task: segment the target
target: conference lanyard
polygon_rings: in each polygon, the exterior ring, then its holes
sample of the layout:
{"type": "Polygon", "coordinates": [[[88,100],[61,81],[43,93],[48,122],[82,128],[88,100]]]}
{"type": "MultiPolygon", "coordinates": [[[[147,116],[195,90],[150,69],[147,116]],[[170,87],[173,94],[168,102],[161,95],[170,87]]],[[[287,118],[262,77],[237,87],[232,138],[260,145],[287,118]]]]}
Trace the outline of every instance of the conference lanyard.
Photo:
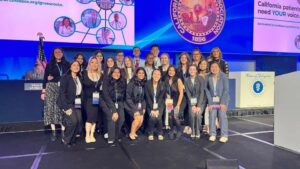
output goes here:
{"type": "Polygon", "coordinates": [[[63,68],[61,66],[61,69],[57,63],[56,64],[56,65],[59,71],[60,75],[61,77],[63,73],[63,68]]]}

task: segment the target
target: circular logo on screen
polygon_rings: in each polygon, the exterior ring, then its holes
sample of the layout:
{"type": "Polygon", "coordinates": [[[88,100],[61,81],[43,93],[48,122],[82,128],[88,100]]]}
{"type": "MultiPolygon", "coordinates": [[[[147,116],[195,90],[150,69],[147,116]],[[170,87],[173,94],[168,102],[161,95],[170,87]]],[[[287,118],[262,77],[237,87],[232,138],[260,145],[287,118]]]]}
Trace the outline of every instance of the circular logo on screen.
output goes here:
{"type": "Polygon", "coordinates": [[[226,14],[223,0],[205,0],[207,1],[200,0],[196,1],[180,0],[171,0],[170,12],[171,18],[173,25],[180,36],[189,42],[196,44],[205,44],[210,42],[214,40],[221,32],[224,26],[226,14]]]}
{"type": "Polygon", "coordinates": [[[252,87],[255,94],[261,94],[263,92],[264,88],[264,86],[262,82],[261,81],[258,81],[254,82],[254,83],[252,87]]]}

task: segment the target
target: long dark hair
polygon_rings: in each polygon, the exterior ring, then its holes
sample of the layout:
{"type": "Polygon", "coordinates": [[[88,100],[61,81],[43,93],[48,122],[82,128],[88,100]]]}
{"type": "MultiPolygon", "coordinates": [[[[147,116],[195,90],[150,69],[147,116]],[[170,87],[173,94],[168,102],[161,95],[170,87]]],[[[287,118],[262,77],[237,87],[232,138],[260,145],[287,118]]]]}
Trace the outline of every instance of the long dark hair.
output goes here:
{"type": "Polygon", "coordinates": [[[102,55],[103,59],[101,62],[102,66],[105,62],[104,55],[102,51],[100,50],[96,50],[94,53],[95,58],[97,54],[100,53],[102,55]]]}
{"type": "Polygon", "coordinates": [[[153,75],[155,71],[159,71],[161,75],[160,79],[159,79],[158,83],[161,81],[162,77],[162,71],[161,73],[160,69],[156,68],[152,71],[151,78],[152,83],[153,81],[153,75]]]}
{"type": "Polygon", "coordinates": [[[198,73],[201,73],[199,72],[204,71],[206,73],[210,72],[209,71],[209,68],[208,61],[204,59],[200,61],[198,65],[198,73]],[[206,70],[201,70],[200,66],[202,62],[206,62],[207,66],[206,70]]]}
{"type": "Polygon", "coordinates": [[[68,71],[66,73],[67,75],[71,75],[71,66],[75,63],[77,62],[79,66],[79,70],[76,74],[78,77],[80,74],[81,70],[80,63],[78,61],[74,60],[75,61],[70,62],[70,67],[68,71]]]}
{"type": "Polygon", "coordinates": [[[78,53],[74,56],[74,60],[77,60],[78,57],[81,56],[83,57],[83,61],[82,65],[81,65],[84,70],[87,66],[87,62],[85,57],[83,53],[78,53]]]}
{"type": "Polygon", "coordinates": [[[187,59],[187,70],[188,70],[191,63],[191,60],[189,54],[186,52],[182,52],[179,57],[179,63],[178,68],[181,72],[182,68],[181,57],[184,55],[186,55],[187,59]]]}
{"type": "Polygon", "coordinates": [[[51,55],[50,62],[51,64],[55,64],[56,63],[56,59],[55,56],[54,51],[58,49],[62,52],[63,56],[62,55],[61,61],[62,63],[66,63],[67,62],[62,48],[59,47],[55,47],[57,48],[54,48],[51,55]]]}
{"type": "Polygon", "coordinates": [[[107,61],[110,59],[112,59],[114,63],[114,67],[113,65],[112,70],[117,67],[117,64],[114,58],[114,57],[111,56],[105,59],[105,64],[103,65],[103,69],[105,73],[106,76],[108,72],[108,68],[109,69],[107,65],[107,61]]]}
{"type": "Polygon", "coordinates": [[[136,85],[143,86],[144,86],[144,85],[147,81],[147,74],[144,68],[143,67],[139,67],[139,69],[138,67],[135,73],[134,78],[132,78],[132,79],[136,85]],[[143,71],[145,75],[144,79],[140,80],[139,80],[137,76],[138,76],[138,72],[141,71],[143,71]]]}
{"type": "Polygon", "coordinates": [[[167,83],[170,78],[169,73],[169,71],[172,67],[175,71],[175,74],[173,78],[173,82],[177,82],[178,78],[179,78],[179,74],[175,66],[174,65],[170,65],[168,69],[167,70],[167,83]]]}
{"type": "Polygon", "coordinates": [[[125,77],[123,77],[122,70],[120,68],[116,67],[114,68],[113,68],[109,74],[109,79],[108,77],[109,81],[109,82],[112,86],[113,85],[116,83],[121,87],[125,88],[126,87],[122,85],[126,84],[125,77]],[[118,79],[114,79],[112,76],[112,75],[115,70],[119,70],[120,74],[120,78],[118,79]]]}

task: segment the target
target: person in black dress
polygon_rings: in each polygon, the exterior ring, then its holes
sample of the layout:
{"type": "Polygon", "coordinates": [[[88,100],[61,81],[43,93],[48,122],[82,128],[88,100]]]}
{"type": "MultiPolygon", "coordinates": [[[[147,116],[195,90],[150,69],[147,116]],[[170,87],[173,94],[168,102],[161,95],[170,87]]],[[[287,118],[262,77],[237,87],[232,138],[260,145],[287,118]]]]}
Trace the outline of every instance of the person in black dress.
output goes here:
{"type": "MultiPolygon", "coordinates": [[[[185,80],[185,79],[189,77],[189,70],[188,72],[189,67],[191,64],[191,60],[189,54],[186,52],[182,52],[179,57],[179,62],[178,69],[179,77],[184,84],[185,80]]],[[[187,96],[185,91],[184,90],[184,95],[182,101],[180,109],[180,117],[184,119],[184,122],[186,126],[183,131],[183,132],[187,134],[191,134],[191,129],[189,126],[189,120],[187,96]]]]}
{"type": "Polygon", "coordinates": [[[100,105],[103,101],[103,100],[100,93],[100,89],[102,85],[103,81],[103,76],[99,68],[99,63],[96,57],[90,57],[88,65],[87,70],[83,72],[83,77],[84,101],[84,105],[87,117],[86,123],[85,125],[86,135],[85,139],[86,143],[90,143],[96,141],[94,134],[96,126],[96,122],[98,121],[99,109],[99,103],[100,101],[100,105]]]}
{"type": "Polygon", "coordinates": [[[72,61],[70,70],[68,73],[61,77],[60,82],[61,86],[60,84],[59,95],[57,101],[57,105],[62,109],[64,113],[63,116],[63,124],[65,127],[65,133],[63,139],[62,137],[62,142],[66,145],[70,146],[71,144],[75,143],[76,134],[81,133],[82,129],[82,126],[80,125],[82,121],[81,106],[82,83],[80,77],[78,76],[80,72],[80,63],[77,61],[72,61]]]}
{"type": "Polygon", "coordinates": [[[150,140],[154,140],[154,135],[155,125],[157,132],[158,136],[158,140],[162,140],[164,139],[162,131],[162,116],[165,108],[165,104],[164,104],[166,96],[166,89],[165,84],[161,79],[161,73],[159,69],[155,69],[152,73],[152,79],[147,82],[145,87],[146,103],[146,112],[147,112],[149,116],[149,120],[148,124],[149,134],[148,139],[150,140]]]}
{"type": "Polygon", "coordinates": [[[169,135],[170,139],[175,139],[175,134],[178,139],[181,135],[181,127],[179,119],[179,112],[182,101],[184,94],[184,86],[182,81],[179,77],[178,79],[178,74],[175,67],[174,66],[170,66],[168,70],[168,76],[165,82],[167,87],[166,110],[166,120],[165,122],[166,126],[170,126],[170,130],[169,135]]]}
{"type": "Polygon", "coordinates": [[[120,68],[116,68],[111,71],[111,72],[110,76],[104,81],[103,92],[103,97],[109,109],[109,113],[107,114],[108,132],[108,143],[110,144],[114,143],[116,139],[121,139],[121,129],[124,123],[125,119],[124,108],[124,104],[126,92],[126,81],[124,77],[122,77],[120,68]]]}
{"type": "Polygon", "coordinates": [[[135,75],[131,80],[127,86],[126,91],[126,96],[125,107],[128,112],[134,120],[133,121],[131,125],[131,130],[129,136],[130,140],[135,140],[138,136],[136,133],[143,123],[145,110],[146,109],[145,94],[144,90],[145,84],[147,80],[147,77],[145,69],[140,67],[136,71],[135,75]]]}
{"type": "Polygon", "coordinates": [[[65,57],[61,48],[55,48],[53,51],[50,61],[47,65],[45,71],[43,82],[43,88],[41,94],[41,99],[45,101],[44,106],[44,122],[45,126],[51,125],[51,131],[52,129],[51,141],[55,141],[57,139],[56,130],[56,126],[54,126],[58,124],[61,125],[62,135],[63,137],[64,126],[60,124],[62,124],[62,112],[57,105],[57,100],[59,92],[60,80],[61,76],[69,70],[69,64],[66,60],[65,57]]]}

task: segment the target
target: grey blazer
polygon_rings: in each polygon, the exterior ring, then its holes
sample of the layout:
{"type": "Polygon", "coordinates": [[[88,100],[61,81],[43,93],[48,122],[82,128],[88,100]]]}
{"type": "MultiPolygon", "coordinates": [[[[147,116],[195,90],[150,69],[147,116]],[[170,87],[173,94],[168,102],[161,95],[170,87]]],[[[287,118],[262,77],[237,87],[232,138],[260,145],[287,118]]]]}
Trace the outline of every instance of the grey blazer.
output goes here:
{"type": "MultiPolygon", "coordinates": [[[[220,104],[223,104],[228,105],[229,99],[229,81],[225,73],[221,72],[220,72],[218,80],[217,79],[216,92],[217,95],[220,99],[220,104]]],[[[212,96],[213,98],[214,96],[214,87],[213,85],[212,74],[208,74],[205,80],[205,92],[208,100],[208,104],[210,105],[213,104],[212,96]]]]}
{"type": "Polygon", "coordinates": [[[204,105],[204,93],[205,95],[204,86],[205,84],[204,79],[197,75],[195,78],[194,85],[195,88],[193,88],[192,82],[190,77],[186,78],[184,82],[186,95],[187,95],[188,101],[189,106],[191,106],[191,98],[195,97],[197,98],[197,102],[196,106],[201,108],[203,111],[204,105]]]}

